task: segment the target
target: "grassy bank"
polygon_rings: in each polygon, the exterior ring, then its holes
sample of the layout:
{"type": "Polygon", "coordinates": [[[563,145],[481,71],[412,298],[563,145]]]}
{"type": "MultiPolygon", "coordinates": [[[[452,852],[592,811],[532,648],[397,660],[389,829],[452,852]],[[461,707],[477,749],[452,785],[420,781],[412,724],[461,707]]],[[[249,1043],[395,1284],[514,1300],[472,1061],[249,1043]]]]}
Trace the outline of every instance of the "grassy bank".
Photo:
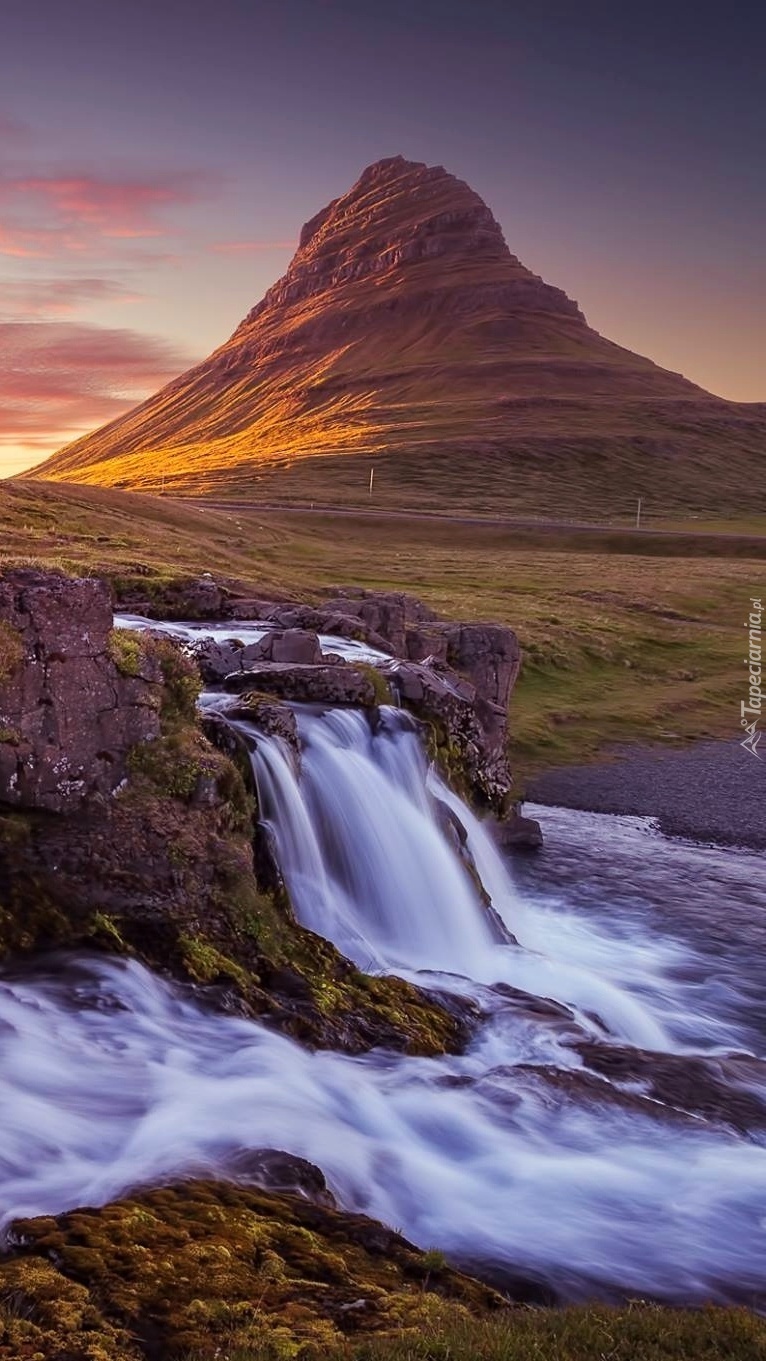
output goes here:
{"type": "Polygon", "coordinates": [[[515,762],[520,778],[546,766],[585,759],[615,743],[637,739],[675,741],[736,734],[745,673],[741,639],[750,596],[762,594],[766,581],[766,539],[753,540],[750,523],[741,538],[705,540],[702,535],[638,536],[611,533],[539,530],[400,518],[382,520],[314,511],[303,514],[206,508],[158,498],[40,483],[0,485],[0,541],[6,558],[34,557],[72,569],[127,574],[151,571],[166,575],[205,570],[250,584],[255,591],[285,591],[309,597],[314,589],[344,583],[412,591],[449,617],[496,620],[517,628],[525,653],[525,665],[512,702],[515,762]]]}
{"type": "MultiPolygon", "coordinates": [[[[761,1361],[766,1354],[766,1324],[743,1310],[708,1309],[696,1312],[636,1305],[626,1309],[591,1308],[514,1310],[499,1318],[469,1321],[463,1319],[425,1331],[418,1340],[382,1338],[323,1351],[323,1361],[724,1361],[761,1361]]],[[[268,1350],[256,1351],[228,1351],[226,1361],[274,1361],[278,1353],[268,1350]]]]}

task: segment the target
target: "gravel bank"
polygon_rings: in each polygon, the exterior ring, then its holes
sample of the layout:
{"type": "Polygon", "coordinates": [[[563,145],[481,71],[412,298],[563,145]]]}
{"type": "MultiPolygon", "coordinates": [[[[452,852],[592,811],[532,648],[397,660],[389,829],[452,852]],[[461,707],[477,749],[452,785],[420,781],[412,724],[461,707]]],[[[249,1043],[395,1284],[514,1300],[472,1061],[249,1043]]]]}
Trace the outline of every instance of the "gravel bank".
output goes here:
{"type": "Polygon", "coordinates": [[[527,787],[527,798],[532,802],[590,811],[655,817],[664,832],[697,840],[766,848],[766,740],[762,754],[756,758],[735,741],[707,741],[680,751],[660,746],[635,746],[620,749],[613,761],[602,764],[554,768],[534,778],[527,787]]]}

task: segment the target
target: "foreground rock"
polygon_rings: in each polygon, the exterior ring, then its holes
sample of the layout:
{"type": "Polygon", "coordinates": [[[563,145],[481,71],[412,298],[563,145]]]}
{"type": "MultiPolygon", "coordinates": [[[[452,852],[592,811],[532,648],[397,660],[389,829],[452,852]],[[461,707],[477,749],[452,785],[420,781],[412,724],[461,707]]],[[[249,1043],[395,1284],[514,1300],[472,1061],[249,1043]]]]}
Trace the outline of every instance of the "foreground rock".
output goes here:
{"type": "MultiPolygon", "coordinates": [[[[366,979],[327,942],[296,925],[265,849],[254,837],[257,812],[249,769],[213,722],[206,724],[208,735],[221,739],[222,751],[204,735],[195,715],[200,678],[192,662],[166,637],[112,630],[108,592],[102,583],[25,570],[0,575],[0,959],[35,950],[88,947],[136,955],[150,965],[203,987],[215,1005],[263,1018],[303,1042],[358,1051],[377,1045],[429,1054],[461,1046],[467,1026],[435,999],[399,979],[366,979]]],[[[266,702],[274,726],[286,721],[275,704],[266,702]]],[[[277,670],[288,663],[263,663],[277,670]]]]}
{"type": "Polygon", "coordinates": [[[209,1361],[246,1350],[248,1356],[296,1357],[306,1347],[316,1359],[349,1339],[416,1337],[437,1322],[495,1313],[504,1303],[491,1289],[449,1268],[439,1255],[426,1256],[397,1234],[370,1219],[342,1213],[308,1198],[206,1182],[194,1182],[150,1191],[99,1209],[81,1209],[58,1217],[20,1220],[11,1227],[12,1254],[0,1260],[0,1357],[11,1361],[154,1361],[187,1356],[209,1361]]]}

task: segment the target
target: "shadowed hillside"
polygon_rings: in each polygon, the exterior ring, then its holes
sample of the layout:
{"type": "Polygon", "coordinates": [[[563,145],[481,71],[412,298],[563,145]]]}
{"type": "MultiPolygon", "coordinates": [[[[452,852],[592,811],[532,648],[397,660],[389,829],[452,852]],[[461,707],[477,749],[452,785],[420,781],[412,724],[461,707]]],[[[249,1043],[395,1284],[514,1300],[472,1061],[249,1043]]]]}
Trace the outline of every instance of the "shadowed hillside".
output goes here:
{"type": "Polygon", "coordinates": [[[128,414],[58,453],[38,471],[47,478],[180,493],[357,503],[365,497],[372,455],[376,455],[378,494],[386,504],[570,511],[613,512],[641,494],[666,511],[764,505],[760,471],[766,435],[766,406],[729,403],[607,340],[590,328],[576,303],[525,268],[509,251],[499,226],[479,196],[443,169],[394,158],[369,166],[354,187],[307,223],[290,267],[219,350],[128,414]]]}

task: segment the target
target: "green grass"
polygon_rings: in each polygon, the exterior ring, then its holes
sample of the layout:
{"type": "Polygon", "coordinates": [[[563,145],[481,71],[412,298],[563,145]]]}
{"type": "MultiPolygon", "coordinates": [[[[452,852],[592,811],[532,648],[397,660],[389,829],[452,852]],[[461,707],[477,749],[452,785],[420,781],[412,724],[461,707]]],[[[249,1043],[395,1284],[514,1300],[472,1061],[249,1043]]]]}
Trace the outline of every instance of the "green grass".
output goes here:
{"type": "MultiPolygon", "coordinates": [[[[675,1310],[641,1304],[626,1308],[517,1309],[491,1319],[472,1320],[456,1317],[454,1324],[438,1326],[415,1339],[385,1337],[322,1350],[323,1361],[725,1361],[763,1361],[766,1356],[766,1323],[742,1309],[675,1310]]],[[[224,1351],[227,1361],[278,1361],[279,1351],[266,1349],[257,1351],[224,1351]]],[[[318,1352],[306,1351],[303,1356],[317,1358],[318,1352]]]]}

